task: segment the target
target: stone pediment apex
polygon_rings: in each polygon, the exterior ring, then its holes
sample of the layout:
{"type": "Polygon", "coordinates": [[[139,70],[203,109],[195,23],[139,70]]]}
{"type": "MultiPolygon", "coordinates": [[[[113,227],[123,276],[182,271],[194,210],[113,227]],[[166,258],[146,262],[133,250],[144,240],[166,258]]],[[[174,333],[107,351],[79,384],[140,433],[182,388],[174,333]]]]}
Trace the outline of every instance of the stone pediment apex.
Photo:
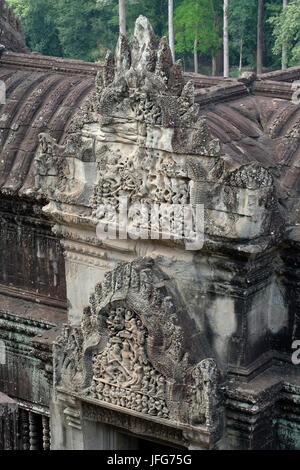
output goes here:
{"type": "Polygon", "coordinates": [[[99,103],[97,109],[100,116],[100,124],[105,128],[119,124],[122,119],[130,120],[137,123],[137,132],[142,142],[153,127],[174,129],[181,128],[180,132],[173,132],[171,142],[167,142],[167,150],[178,153],[189,153],[215,156],[220,154],[220,146],[218,140],[212,140],[204,119],[199,117],[199,106],[194,103],[194,86],[192,81],[185,83],[181,61],[173,62],[167,38],[163,37],[158,45],[152,27],[147,18],[141,16],[137,19],[134,33],[129,42],[124,36],[119,36],[115,57],[109,52],[106,58],[104,69],[98,73],[96,83],[97,87],[96,98],[99,103]],[[209,149],[205,147],[210,143],[209,149]]]}

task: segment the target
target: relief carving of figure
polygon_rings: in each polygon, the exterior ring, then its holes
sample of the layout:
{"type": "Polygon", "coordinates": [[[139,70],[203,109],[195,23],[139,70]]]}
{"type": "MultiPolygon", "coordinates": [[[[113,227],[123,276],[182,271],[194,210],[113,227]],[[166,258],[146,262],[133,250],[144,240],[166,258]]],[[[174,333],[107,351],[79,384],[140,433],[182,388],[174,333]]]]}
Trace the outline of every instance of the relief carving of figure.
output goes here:
{"type": "Polygon", "coordinates": [[[98,395],[98,399],[121,405],[126,408],[167,418],[168,410],[165,400],[166,396],[166,379],[154,369],[147,358],[146,349],[146,342],[147,330],[134,312],[123,307],[118,307],[109,311],[106,320],[109,337],[107,346],[95,356],[93,363],[93,381],[90,391],[92,396],[98,395]],[[100,382],[104,384],[104,388],[99,386],[100,382]],[[136,391],[141,392],[137,397],[136,391]]]}

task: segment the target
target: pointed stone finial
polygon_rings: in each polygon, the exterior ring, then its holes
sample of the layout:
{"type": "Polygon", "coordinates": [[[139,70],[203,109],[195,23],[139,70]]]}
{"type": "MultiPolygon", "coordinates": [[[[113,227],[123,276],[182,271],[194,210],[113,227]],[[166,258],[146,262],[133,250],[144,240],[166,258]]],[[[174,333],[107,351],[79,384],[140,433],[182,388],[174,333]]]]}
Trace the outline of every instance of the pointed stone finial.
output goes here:
{"type": "Polygon", "coordinates": [[[103,82],[104,88],[108,86],[113,82],[115,74],[115,58],[112,52],[109,50],[106,55],[105,60],[105,62],[103,74],[103,82]]]}
{"type": "Polygon", "coordinates": [[[116,49],[116,67],[118,74],[124,74],[130,69],[131,65],[131,52],[129,44],[125,36],[121,35],[120,34],[118,41],[116,49]]]}
{"type": "Polygon", "coordinates": [[[173,60],[170,48],[166,37],[163,37],[160,42],[159,47],[157,53],[157,61],[155,73],[163,78],[168,80],[170,75],[170,71],[173,65],[173,60]]]}
{"type": "Polygon", "coordinates": [[[152,73],[155,70],[156,58],[157,43],[154,31],[148,19],[143,16],[139,16],[136,21],[135,27],[134,34],[131,41],[132,55],[132,64],[133,68],[138,69],[144,68],[152,73]]]}

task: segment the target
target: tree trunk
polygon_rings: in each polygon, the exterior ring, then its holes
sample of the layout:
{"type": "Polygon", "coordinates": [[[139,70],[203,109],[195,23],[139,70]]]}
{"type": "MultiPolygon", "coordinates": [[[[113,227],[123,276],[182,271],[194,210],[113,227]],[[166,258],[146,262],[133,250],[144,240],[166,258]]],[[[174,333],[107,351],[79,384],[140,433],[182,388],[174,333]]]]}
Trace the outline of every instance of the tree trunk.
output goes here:
{"type": "Polygon", "coordinates": [[[198,73],[198,50],[197,52],[198,43],[197,39],[195,39],[194,44],[194,69],[195,73],[198,73]]]}
{"type": "Polygon", "coordinates": [[[217,75],[216,70],[217,72],[217,60],[216,55],[213,55],[212,58],[212,76],[216,76],[217,75]]]}
{"type": "Polygon", "coordinates": [[[240,43],[240,53],[239,68],[239,72],[243,71],[242,70],[243,53],[243,38],[241,38],[240,43]]]}
{"type": "Polygon", "coordinates": [[[169,16],[168,20],[169,34],[169,43],[172,56],[173,60],[174,63],[175,61],[175,56],[174,37],[174,26],[173,22],[174,12],[174,7],[173,0],[168,0],[168,11],[169,16]]]}
{"type": "Polygon", "coordinates": [[[224,0],[223,6],[224,14],[224,25],[223,29],[224,41],[224,76],[225,78],[229,77],[229,49],[228,28],[228,12],[229,0],[224,0]]]}
{"type": "Polygon", "coordinates": [[[122,35],[126,36],[126,19],[125,4],[125,0],[119,0],[119,31],[122,35]]]}
{"type": "Polygon", "coordinates": [[[223,50],[220,49],[217,53],[216,56],[216,75],[218,76],[222,76],[223,74],[223,50]]]}
{"type": "Polygon", "coordinates": [[[263,30],[262,26],[263,16],[263,0],[258,0],[258,7],[257,28],[257,74],[261,74],[262,72],[262,53],[263,43],[262,45],[263,39],[263,30]]]}
{"type": "MultiPolygon", "coordinates": [[[[282,68],[283,70],[287,68],[287,45],[286,41],[283,42],[282,51],[282,68]]],[[[283,0],[283,10],[288,4],[288,0],[283,0]]]]}

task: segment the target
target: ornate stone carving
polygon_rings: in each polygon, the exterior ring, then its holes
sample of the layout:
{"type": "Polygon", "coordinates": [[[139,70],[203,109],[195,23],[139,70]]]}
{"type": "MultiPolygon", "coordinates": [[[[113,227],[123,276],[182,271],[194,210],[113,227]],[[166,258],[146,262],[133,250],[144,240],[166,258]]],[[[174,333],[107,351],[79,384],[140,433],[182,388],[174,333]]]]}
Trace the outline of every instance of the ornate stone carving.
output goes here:
{"type": "MultiPolygon", "coordinates": [[[[36,184],[40,192],[58,203],[80,204],[91,209],[89,215],[91,225],[93,220],[105,218],[103,208],[111,206],[117,208],[121,197],[126,197],[129,204],[138,202],[147,206],[154,203],[159,204],[181,205],[189,203],[194,189],[191,183],[189,155],[197,155],[200,167],[207,166],[207,160],[218,160],[221,151],[219,141],[211,138],[205,119],[199,116],[199,105],[194,103],[194,87],[192,82],[185,83],[180,61],[173,64],[167,39],[163,37],[158,46],[152,27],[145,17],[138,17],[134,33],[129,43],[123,36],[119,39],[115,57],[108,53],[103,71],[98,73],[94,92],[87,100],[70,124],[66,140],[63,146],[57,144],[54,139],[44,134],[40,134],[40,154],[35,158],[36,184]],[[101,204],[102,214],[97,210],[101,204]]],[[[56,209],[53,203],[47,210],[52,214],[56,209]]],[[[127,224],[134,224],[135,216],[131,215],[127,224]]]]}
{"type": "Polygon", "coordinates": [[[191,420],[193,424],[202,424],[204,423],[208,426],[212,426],[213,424],[216,413],[216,408],[218,404],[217,391],[217,384],[218,372],[216,363],[212,358],[202,360],[193,370],[192,373],[192,393],[191,420]]]}
{"type": "Polygon", "coordinates": [[[253,163],[242,166],[228,175],[227,182],[232,186],[236,186],[242,188],[246,188],[252,190],[271,187],[273,186],[273,179],[270,173],[263,167],[257,163],[253,163]]]}
{"type": "Polygon", "coordinates": [[[151,259],[141,259],[131,263],[119,264],[114,270],[107,273],[103,282],[97,285],[94,293],[90,299],[90,305],[85,309],[80,327],[66,326],[61,337],[54,348],[56,386],[66,392],[74,390],[80,398],[121,410],[136,413],[146,416],[192,426],[201,426],[213,428],[218,426],[217,395],[218,374],[215,362],[211,359],[203,359],[208,352],[202,344],[192,335],[193,325],[187,314],[175,286],[151,259]]]}
{"type": "Polygon", "coordinates": [[[108,327],[109,337],[107,344],[104,350],[93,358],[93,379],[89,394],[98,399],[111,402],[113,404],[135,410],[146,414],[155,415],[168,419],[169,413],[165,400],[166,394],[166,381],[163,375],[159,374],[148,360],[145,347],[147,332],[141,321],[135,313],[123,307],[119,307],[110,311],[106,321],[108,327]]]}
{"type": "MultiPolygon", "coordinates": [[[[211,137],[205,118],[200,115],[199,103],[195,103],[194,86],[191,81],[185,84],[180,61],[173,64],[167,40],[163,37],[158,45],[153,30],[146,17],[138,17],[131,41],[121,36],[118,42],[115,57],[109,52],[102,71],[97,74],[94,90],[70,123],[63,145],[59,145],[48,136],[40,135],[40,154],[35,158],[36,170],[36,184],[40,193],[51,201],[44,209],[46,213],[60,223],[64,221],[95,228],[101,220],[103,227],[111,226],[117,236],[120,229],[116,213],[120,206],[120,198],[126,198],[129,210],[124,224],[128,238],[144,238],[167,239],[180,246],[194,240],[198,233],[199,224],[194,220],[190,230],[182,225],[182,207],[190,203],[195,212],[195,204],[205,204],[204,228],[199,231],[209,237],[247,239],[262,238],[278,232],[274,221],[281,217],[273,194],[275,190],[273,180],[268,171],[259,163],[238,164],[229,155],[223,155],[219,140],[211,137]],[[152,216],[153,206],[163,204],[168,207],[157,209],[154,224],[152,216]],[[257,197],[256,189],[264,192],[262,198],[257,197]]],[[[96,241],[105,243],[106,238],[101,231],[96,241]]]]}
{"type": "Polygon", "coordinates": [[[101,129],[95,135],[91,126],[85,126],[85,135],[95,138],[95,152],[99,170],[99,176],[90,202],[95,210],[101,204],[117,205],[119,196],[127,196],[130,201],[183,204],[188,202],[190,190],[186,160],[183,154],[196,154],[218,156],[220,152],[219,142],[211,139],[205,120],[198,118],[198,105],[194,105],[194,91],[193,82],[188,82],[184,87],[184,80],[180,62],[173,64],[167,40],[163,38],[158,46],[151,26],[146,18],[140,17],[137,21],[134,34],[129,44],[123,36],[119,41],[116,54],[116,67],[112,68],[112,56],[108,55],[102,78],[97,77],[97,100],[99,104],[93,107],[99,112],[101,129]],[[109,81],[106,77],[109,70],[109,81]]]}

